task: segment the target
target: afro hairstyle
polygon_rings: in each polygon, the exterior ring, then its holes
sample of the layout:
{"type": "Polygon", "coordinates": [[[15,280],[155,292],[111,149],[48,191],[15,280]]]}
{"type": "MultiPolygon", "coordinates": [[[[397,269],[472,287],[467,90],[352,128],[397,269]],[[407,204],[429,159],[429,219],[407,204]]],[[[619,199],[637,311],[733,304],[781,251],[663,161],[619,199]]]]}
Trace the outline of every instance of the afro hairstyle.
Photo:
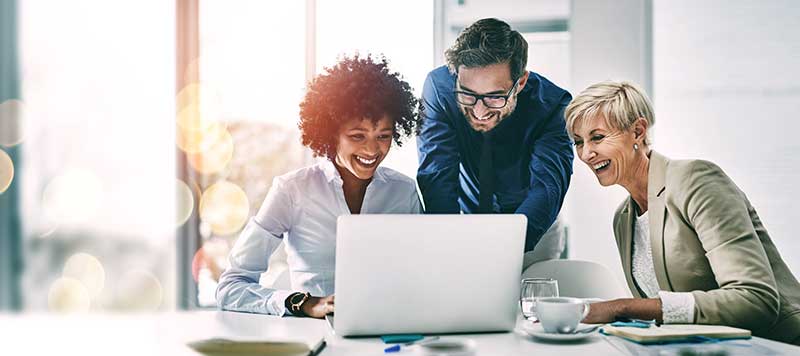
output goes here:
{"type": "Polygon", "coordinates": [[[325,157],[332,159],[336,154],[339,130],[343,123],[356,119],[370,119],[374,124],[387,115],[394,123],[393,139],[398,146],[402,146],[401,139],[418,133],[421,119],[419,102],[408,83],[404,81],[399,73],[390,71],[385,56],[375,61],[370,54],[364,59],[357,54],[352,57],[343,57],[334,67],[325,68],[325,72],[317,76],[309,85],[305,96],[300,105],[300,119],[298,125],[301,132],[302,144],[309,147],[317,157],[325,157]]]}

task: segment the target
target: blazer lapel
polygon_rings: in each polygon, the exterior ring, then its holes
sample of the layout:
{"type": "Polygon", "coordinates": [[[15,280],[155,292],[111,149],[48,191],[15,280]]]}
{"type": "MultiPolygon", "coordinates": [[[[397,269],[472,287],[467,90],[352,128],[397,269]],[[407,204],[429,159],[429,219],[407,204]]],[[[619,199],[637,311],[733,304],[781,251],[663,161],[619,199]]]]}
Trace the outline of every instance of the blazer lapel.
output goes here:
{"type": "Polygon", "coordinates": [[[634,224],[633,226],[635,210],[633,206],[633,199],[629,197],[625,207],[619,212],[619,223],[618,228],[620,229],[617,233],[620,238],[621,258],[625,277],[629,287],[635,297],[640,298],[644,297],[640,292],[638,287],[635,283],[632,276],[632,239],[634,224]]]}
{"type": "Polygon", "coordinates": [[[663,236],[666,210],[665,203],[666,190],[665,183],[665,177],[669,160],[655,151],[651,151],[650,158],[650,164],[648,172],[648,203],[650,234],[650,240],[654,267],[656,276],[660,289],[673,291],[672,287],[667,275],[664,251],[664,240],[663,236]]]}

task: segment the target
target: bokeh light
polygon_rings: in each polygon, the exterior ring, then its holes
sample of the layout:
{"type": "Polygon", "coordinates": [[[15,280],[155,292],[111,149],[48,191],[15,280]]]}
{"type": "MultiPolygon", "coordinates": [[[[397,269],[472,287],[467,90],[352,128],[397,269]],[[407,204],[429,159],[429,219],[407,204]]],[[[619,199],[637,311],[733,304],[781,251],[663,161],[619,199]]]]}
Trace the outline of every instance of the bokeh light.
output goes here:
{"type": "Polygon", "coordinates": [[[208,149],[198,153],[187,153],[187,159],[191,166],[198,172],[204,174],[211,174],[220,172],[227,166],[233,156],[234,146],[233,140],[229,132],[225,130],[219,139],[208,147],[208,149]]]}
{"type": "Polygon", "coordinates": [[[219,95],[206,84],[191,83],[185,86],[176,96],[178,111],[176,118],[176,142],[178,147],[186,153],[199,153],[207,150],[222,138],[226,130],[225,124],[220,120],[219,95]]]}
{"type": "Polygon", "coordinates": [[[198,104],[192,104],[178,113],[177,118],[176,143],[180,149],[188,153],[197,153],[205,151],[221,139],[227,130],[225,124],[219,121],[209,118],[209,114],[202,113],[198,104]]]}
{"type": "Polygon", "coordinates": [[[81,282],[75,279],[67,277],[62,277],[55,281],[51,286],[48,295],[48,304],[50,311],[61,313],[79,313],[88,311],[91,304],[89,291],[81,282]]]}
{"type": "Polygon", "coordinates": [[[191,188],[180,179],[176,179],[176,226],[181,226],[189,219],[194,209],[194,196],[191,188]]]}
{"type": "Polygon", "coordinates": [[[67,171],[51,180],[45,189],[43,195],[43,209],[46,219],[58,225],[83,223],[96,216],[100,208],[101,202],[101,182],[98,177],[89,171],[76,169],[67,171]]]}
{"type": "Polygon", "coordinates": [[[124,275],[118,284],[116,293],[117,297],[116,304],[120,309],[128,311],[149,312],[156,311],[161,305],[163,297],[163,289],[161,284],[157,278],[150,272],[143,270],[132,270],[124,275]]]}
{"type": "Polygon", "coordinates": [[[99,260],[93,256],[86,253],[78,253],[71,256],[65,264],[63,271],[63,277],[70,278],[79,281],[86,289],[92,299],[98,296],[103,289],[105,284],[105,271],[99,260]]]}
{"type": "Polygon", "coordinates": [[[244,191],[236,185],[227,181],[221,181],[209,187],[203,194],[201,198],[199,210],[200,218],[211,226],[212,231],[218,235],[229,235],[238,232],[246,222],[249,215],[249,201],[244,191]]]}
{"type": "Polygon", "coordinates": [[[204,252],[203,248],[198,249],[193,257],[191,264],[191,270],[192,276],[195,282],[198,282],[200,270],[207,267],[207,259],[204,252]]]}
{"type": "MultiPolygon", "coordinates": [[[[220,93],[207,83],[192,82],[183,87],[176,96],[176,101],[178,112],[192,105],[201,104],[204,112],[211,114],[218,112],[220,105],[220,93]]],[[[195,64],[199,62],[191,62],[195,64]]]]}
{"type": "Polygon", "coordinates": [[[22,142],[24,137],[24,104],[21,100],[11,99],[0,103],[0,129],[0,145],[6,146],[8,147],[16,145],[22,142]]]}
{"type": "Polygon", "coordinates": [[[11,184],[13,180],[14,176],[14,166],[13,162],[8,154],[4,151],[0,149],[0,194],[6,191],[11,184]]]}
{"type": "Polygon", "coordinates": [[[207,239],[212,237],[213,232],[211,228],[211,224],[205,221],[201,220],[199,226],[198,230],[200,235],[202,239],[207,239]]]}
{"type": "Polygon", "coordinates": [[[196,104],[201,102],[201,92],[203,89],[199,83],[189,83],[180,90],[176,96],[176,104],[178,111],[182,111],[185,108],[191,105],[196,104]]]}
{"type": "Polygon", "coordinates": [[[226,261],[230,248],[226,240],[219,238],[213,238],[203,243],[202,247],[198,249],[193,258],[192,263],[192,275],[195,281],[198,282],[201,269],[208,269],[213,280],[218,281],[219,277],[224,269],[227,265],[226,261]]]}

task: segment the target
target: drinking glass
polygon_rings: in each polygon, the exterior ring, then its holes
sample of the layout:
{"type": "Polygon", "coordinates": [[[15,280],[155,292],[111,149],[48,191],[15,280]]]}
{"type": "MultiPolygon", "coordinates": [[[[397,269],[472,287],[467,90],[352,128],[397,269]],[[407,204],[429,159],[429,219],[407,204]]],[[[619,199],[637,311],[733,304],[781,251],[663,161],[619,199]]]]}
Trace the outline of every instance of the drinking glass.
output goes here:
{"type": "Polygon", "coordinates": [[[523,316],[528,320],[537,321],[535,310],[536,304],[536,300],[540,298],[555,297],[559,296],[557,280],[550,278],[526,278],[521,281],[520,300],[520,306],[523,316]]]}

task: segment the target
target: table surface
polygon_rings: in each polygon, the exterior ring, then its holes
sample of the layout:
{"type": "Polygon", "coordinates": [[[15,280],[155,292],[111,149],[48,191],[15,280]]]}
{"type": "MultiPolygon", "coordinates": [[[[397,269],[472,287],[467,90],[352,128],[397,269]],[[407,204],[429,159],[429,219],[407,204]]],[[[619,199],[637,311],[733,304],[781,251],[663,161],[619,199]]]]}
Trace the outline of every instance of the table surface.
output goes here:
{"type": "MultiPolygon", "coordinates": [[[[41,315],[34,314],[0,315],[0,354],[21,354],[40,355],[55,354],[78,355],[199,355],[186,346],[187,342],[214,337],[266,339],[284,339],[299,335],[306,336],[324,335],[327,343],[320,356],[357,355],[383,355],[384,345],[379,338],[342,338],[334,335],[324,320],[214,311],[197,311],[145,315],[105,314],[73,316],[41,315]]],[[[572,355],[591,356],[624,354],[623,348],[639,354],[661,351],[650,348],[632,350],[631,347],[642,347],[616,338],[596,335],[577,343],[547,343],[536,340],[522,331],[520,319],[515,332],[483,334],[447,335],[441,338],[469,338],[477,343],[477,355],[572,355]]],[[[800,355],[800,347],[759,338],[748,340],[738,340],[733,354],[783,354],[800,355]]],[[[397,355],[414,355],[413,349],[405,349],[397,355]]]]}

